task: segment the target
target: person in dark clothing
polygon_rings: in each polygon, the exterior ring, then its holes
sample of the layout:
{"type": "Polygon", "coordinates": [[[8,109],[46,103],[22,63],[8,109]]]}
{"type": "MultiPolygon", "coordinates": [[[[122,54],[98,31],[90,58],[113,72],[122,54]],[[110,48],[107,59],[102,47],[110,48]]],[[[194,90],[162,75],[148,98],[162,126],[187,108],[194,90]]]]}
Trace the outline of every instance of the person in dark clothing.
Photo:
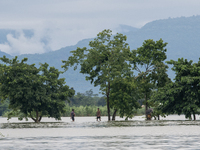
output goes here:
{"type": "Polygon", "coordinates": [[[147,120],[151,120],[151,116],[152,118],[151,114],[153,111],[153,109],[151,108],[147,109],[146,112],[147,120]]]}
{"type": "Polygon", "coordinates": [[[75,119],[74,120],[75,115],[74,110],[73,108],[71,113],[70,116],[73,122],[75,119]]]}
{"type": "Polygon", "coordinates": [[[100,122],[101,120],[101,113],[98,107],[98,110],[96,114],[97,116],[97,120],[98,122],[98,118],[100,122]]]}

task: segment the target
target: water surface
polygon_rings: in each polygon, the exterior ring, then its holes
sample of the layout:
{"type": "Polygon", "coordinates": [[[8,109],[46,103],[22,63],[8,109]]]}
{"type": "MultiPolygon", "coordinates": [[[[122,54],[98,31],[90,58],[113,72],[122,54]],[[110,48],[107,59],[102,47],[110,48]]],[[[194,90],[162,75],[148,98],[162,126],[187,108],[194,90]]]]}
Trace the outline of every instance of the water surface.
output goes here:
{"type": "Polygon", "coordinates": [[[38,124],[34,123],[30,120],[28,122],[24,121],[18,121],[17,118],[12,118],[9,122],[4,118],[0,118],[0,149],[11,150],[48,150],[84,149],[147,149],[200,149],[200,120],[194,121],[185,120],[184,116],[171,115],[159,121],[155,120],[145,122],[144,117],[137,117],[125,122],[123,118],[116,118],[117,121],[108,122],[106,117],[102,117],[102,122],[97,122],[94,117],[76,117],[75,122],[71,122],[69,117],[62,118],[62,121],[56,121],[50,118],[43,118],[42,122],[38,124]]]}

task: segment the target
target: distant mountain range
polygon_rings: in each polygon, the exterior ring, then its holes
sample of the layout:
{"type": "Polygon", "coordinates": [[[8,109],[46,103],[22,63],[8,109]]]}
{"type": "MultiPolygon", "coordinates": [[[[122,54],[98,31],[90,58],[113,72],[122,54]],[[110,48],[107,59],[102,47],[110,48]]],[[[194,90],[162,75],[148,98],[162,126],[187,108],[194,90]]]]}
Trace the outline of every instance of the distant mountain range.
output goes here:
{"type": "MultiPolygon", "coordinates": [[[[194,60],[192,61],[197,62],[200,56],[200,16],[194,16],[190,17],[170,18],[166,19],[153,21],[148,23],[141,28],[140,29],[129,26],[124,25],[120,25],[119,32],[125,34],[127,37],[127,42],[130,46],[131,49],[135,49],[141,46],[145,39],[149,39],[158,40],[161,38],[168,43],[167,48],[167,60],[171,59],[176,60],[182,57],[189,60],[194,60]]],[[[51,66],[53,66],[61,70],[61,66],[62,64],[61,60],[67,60],[70,55],[70,51],[74,50],[78,47],[88,47],[89,42],[94,38],[89,39],[85,39],[80,41],[75,45],[62,48],[56,51],[53,51],[42,54],[32,54],[18,55],[19,59],[26,57],[28,58],[28,63],[34,63],[38,65],[40,61],[42,63],[47,62],[51,66]]],[[[79,70],[74,71],[71,67],[68,71],[61,76],[66,78],[66,84],[73,88],[78,92],[84,93],[86,91],[92,89],[95,93],[99,94],[99,88],[91,85],[89,81],[85,81],[85,76],[79,73],[79,70]]],[[[16,32],[13,30],[6,30],[0,29],[0,43],[5,42],[6,40],[6,34],[11,33],[9,34],[13,34],[16,32]]],[[[32,32],[28,30],[24,30],[25,36],[32,36],[32,32]]],[[[0,56],[6,55],[8,58],[12,58],[13,56],[0,51],[0,56]]],[[[172,79],[174,77],[174,73],[169,69],[169,75],[172,79]]]]}

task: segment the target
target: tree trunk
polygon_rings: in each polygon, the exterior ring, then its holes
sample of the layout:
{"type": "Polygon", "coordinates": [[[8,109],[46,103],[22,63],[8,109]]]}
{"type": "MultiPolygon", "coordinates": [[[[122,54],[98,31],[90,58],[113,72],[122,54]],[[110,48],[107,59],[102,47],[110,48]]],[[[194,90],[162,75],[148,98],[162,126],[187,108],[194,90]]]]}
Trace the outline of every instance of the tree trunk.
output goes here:
{"type": "Polygon", "coordinates": [[[39,118],[39,122],[40,122],[42,118],[42,114],[39,118]]]}
{"type": "Polygon", "coordinates": [[[31,118],[35,123],[36,121],[36,119],[32,117],[31,118]]]}
{"type": "Polygon", "coordinates": [[[38,123],[39,122],[38,118],[39,120],[39,114],[37,110],[36,113],[36,121],[34,122],[38,123]]]}
{"type": "Polygon", "coordinates": [[[194,112],[193,114],[194,122],[196,119],[196,117],[194,112]]]}
{"type": "Polygon", "coordinates": [[[117,110],[116,108],[113,114],[112,119],[114,122],[115,120],[117,110]]]}
{"type": "Polygon", "coordinates": [[[39,123],[40,122],[42,118],[42,113],[39,117],[39,113],[40,112],[36,111],[36,118],[33,117],[31,113],[30,114],[31,119],[36,123],[39,123]]]}
{"type": "Polygon", "coordinates": [[[146,120],[148,120],[147,113],[148,106],[147,105],[147,96],[145,92],[145,108],[146,120]]]}
{"type": "Polygon", "coordinates": [[[107,109],[108,117],[108,121],[110,121],[110,110],[109,101],[110,87],[110,82],[108,82],[108,87],[106,95],[107,95],[107,109]]]}
{"type": "Polygon", "coordinates": [[[36,122],[36,119],[34,118],[33,117],[31,113],[30,112],[30,116],[33,121],[36,122]]]}
{"type": "Polygon", "coordinates": [[[160,116],[158,114],[157,118],[158,116],[158,120],[160,120],[160,116]]]}

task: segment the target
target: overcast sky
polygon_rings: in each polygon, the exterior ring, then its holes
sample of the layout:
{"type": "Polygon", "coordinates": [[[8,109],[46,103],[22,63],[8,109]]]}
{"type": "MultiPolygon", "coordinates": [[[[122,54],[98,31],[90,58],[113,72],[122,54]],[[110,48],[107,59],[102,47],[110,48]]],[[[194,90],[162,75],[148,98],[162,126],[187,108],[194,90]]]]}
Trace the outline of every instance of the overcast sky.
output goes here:
{"type": "Polygon", "coordinates": [[[43,53],[49,50],[57,50],[65,46],[74,45],[79,41],[86,38],[91,38],[96,36],[96,34],[104,29],[109,29],[116,31],[117,27],[122,24],[140,28],[147,23],[154,20],[173,18],[184,16],[188,17],[195,15],[200,15],[200,0],[31,0],[0,0],[0,29],[16,29],[19,33],[19,37],[14,37],[11,35],[7,35],[7,43],[0,44],[0,50],[10,54],[42,53],[43,53]],[[21,31],[24,29],[32,29],[35,35],[30,38],[25,37],[21,31]],[[41,42],[44,38],[49,41],[46,44],[41,42]]]}

